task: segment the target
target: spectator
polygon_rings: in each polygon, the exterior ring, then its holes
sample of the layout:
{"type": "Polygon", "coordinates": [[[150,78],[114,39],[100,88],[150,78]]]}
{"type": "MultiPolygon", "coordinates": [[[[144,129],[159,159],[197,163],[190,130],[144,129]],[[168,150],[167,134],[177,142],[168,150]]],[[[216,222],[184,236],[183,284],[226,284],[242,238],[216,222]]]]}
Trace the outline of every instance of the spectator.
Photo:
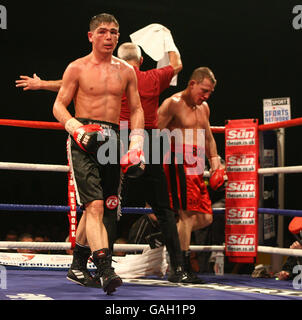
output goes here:
{"type": "Polygon", "coordinates": [[[12,229],[8,231],[5,237],[5,241],[17,241],[18,239],[18,235],[16,231],[12,229]]]}
{"type": "MultiPolygon", "coordinates": [[[[124,238],[121,237],[119,238],[115,241],[115,244],[127,244],[127,240],[124,238]]],[[[114,256],[125,256],[126,254],[126,252],[120,251],[114,251],[114,256]]]]}
{"type": "MultiPolygon", "coordinates": [[[[44,236],[40,235],[42,234],[37,234],[36,236],[35,234],[34,241],[35,242],[45,242],[45,240],[44,236]]],[[[41,249],[37,249],[36,251],[35,249],[35,253],[43,254],[48,252],[45,252],[47,251],[41,249]]]]}
{"type": "MultiPolygon", "coordinates": [[[[294,278],[293,269],[296,265],[302,265],[302,257],[290,256],[289,256],[285,262],[282,267],[282,270],[277,274],[277,278],[280,280],[290,280],[294,278]]],[[[295,241],[290,247],[290,249],[302,249],[302,244],[297,241],[295,241]]]]}
{"type": "MultiPolygon", "coordinates": [[[[163,238],[158,221],[154,213],[149,213],[141,216],[132,226],[129,232],[128,242],[132,244],[149,244],[151,248],[155,248],[163,245],[163,238]]],[[[147,204],[147,209],[151,207],[147,204]]]]}
{"type": "MultiPolygon", "coordinates": [[[[33,238],[31,234],[27,233],[22,233],[24,234],[21,234],[18,240],[18,241],[23,242],[33,242],[33,238]]],[[[31,249],[17,249],[17,252],[20,253],[35,253],[35,251],[31,249]]]]}
{"type": "MultiPolygon", "coordinates": [[[[279,280],[289,280],[294,278],[293,271],[294,266],[297,265],[302,265],[302,257],[290,256],[289,256],[286,261],[282,267],[282,269],[278,274],[277,276],[279,280]]],[[[294,217],[290,223],[288,227],[289,231],[293,234],[296,239],[296,240],[290,247],[290,249],[302,249],[302,217],[294,217]]]]}
{"type": "MultiPolygon", "coordinates": [[[[18,234],[15,230],[11,229],[12,230],[9,230],[5,236],[4,241],[17,241],[18,239],[18,234]]],[[[13,253],[17,252],[16,250],[12,249],[9,249],[5,250],[1,250],[1,252],[6,252],[13,253]]]]}

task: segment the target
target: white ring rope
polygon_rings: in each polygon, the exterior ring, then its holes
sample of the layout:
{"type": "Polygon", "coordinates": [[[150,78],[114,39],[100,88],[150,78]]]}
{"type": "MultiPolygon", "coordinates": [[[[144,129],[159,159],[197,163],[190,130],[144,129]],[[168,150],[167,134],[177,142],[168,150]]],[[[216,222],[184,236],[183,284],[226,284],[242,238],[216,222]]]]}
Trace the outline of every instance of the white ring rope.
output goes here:
{"type": "Polygon", "coordinates": [[[272,254],[282,255],[289,256],[293,256],[302,257],[302,250],[300,249],[295,249],[281,248],[265,246],[258,246],[258,252],[272,254]]]}
{"type": "Polygon", "coordinates": [[[69,166],[60,165],[40,164],[17,163],[10,162],[0,162],[0,169],[7,170],[12,170],[31,171],[42,171],[61,172],[69,172],[69,166]]]}
{"type": "MultiPolygon", "coordinates": [[[[62,172],[69,172],[69,166],[62,165],[40,164],[17,163],[9,162],[0,162],[0,169],[7,170],[33,171],[39,171],[62,172]]],[[[301,173],[302,171],[302,166],[289,166],[287,167],[279,167],[263,168],[259,168],[258,170],[258,174],[267,174],[290,173],[301,173]]],[[[210,175],[209,171],[204,171],[204,175],[205,177],[209,177],[210,175]]]]}
{"type": "MultiPolygon", "coordinates": [[[[71,250],[71,242],[30,242],[8,241],[0,241],[0,249],[16,249],[49,250],[71,250]]],[[[302,250],[296,249],[279,248],[275,247],[262,246],[258,246],[258,252],[261,253],[275,254],[280,255],[291,256],[295,256],[302,257],[302,250]]],[[[150,246],[146,244],[114,244],[114,251],[129,252],[138,251],[142,251],[150,246]]],[[[191,251],[199,252],[220,251],[224,251],[225,247],[221,245],[213,245],[205,246],[195,245],[191,245],[190,248],[191,251]]]]}
{"type": "MultiPolygon", "coordinates": [[[[0,249],[30,249],[35,250],[33,249],[42,250],[71,250],[71,242],[32,242],[10,241],[0,241],[0,249]]],[[[142,251],[150,246],[146,244],[114,244],[114,251],[119,250],[117,251],[125,252],[142,251]]],[[[191,251],[224,251],[224,246],[191,246],[191,251]]]]}
{"type": "Polygon", "coordinates": [[[30,249],[35,250],[33,249],[42,250],[70,250],[71,248],[71,243],[69,242],[32,242],[12,241],[0,241],[0,249],[30,249]]]}
{"type": "MultiPolygon", "coordinates": [[[[40,164],[28,163],[6,162],[0,162],[0,170],[10,170],[33,171],[39,171],[62,172],[69,172],[69,166],[50,164],[40,164]]],[[[259,174],[263,174],[292,173],[298,173],[302,172],[302,166],[290,166],[289,167],[285,167],[263,168],[259,168],[258,171],[259,174]]],[[[205,170],[204,175],[206,177],[210,177],[210,172],[205,170]]]]}
{"type": "Polygon", "coordinates": [[[301,173],[302,171],[302,166],[289,166],[287,167],[283,167],[265,168],[259,168],[258,170],[258,174],[270,174],[287,173],[301,173]]]}

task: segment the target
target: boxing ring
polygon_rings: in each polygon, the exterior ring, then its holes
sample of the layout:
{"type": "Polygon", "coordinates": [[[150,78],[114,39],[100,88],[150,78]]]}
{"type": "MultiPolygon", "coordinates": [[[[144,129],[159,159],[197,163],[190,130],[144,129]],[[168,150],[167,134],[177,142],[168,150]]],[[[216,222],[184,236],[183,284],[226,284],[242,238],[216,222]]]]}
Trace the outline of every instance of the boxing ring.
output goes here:
{"type": "MultiPolygon", "coordinates": [[[[113,296],[106,296],[100,289],[81,287],[66,280],[66,272],[70,266],[72,255],[55,255],[27,254],[0,252],[0,273],[1,277],[0,290],[0,300],[128,300],[261,300],[302,299],[302,283],[298,289],[293,287],[292,281],[278,281],[274,278],[267,279],[259,278],[253,278],[249,275],[226,274],[222,275],[208,274],[200,276],[206,281],[203,285],[175,284],[167,282],[165,272],[167,268],[166,253],[164,248],[149,249],[149,245],[115,244],[114,251],[126,252],[142,251],[142,264],[135,277],[129,271],[126,265],[136,255],[127,255],[123,258],[116,257],[114,266],[123,279],[124,284],[113,296]],[[148,256],[152,250],[152,259],[148,256]],[[143,267],[144,271],[140,272],[143,267]]],[[[81,212],[81,208],[76,205],[69,196],[69,205],[44,205],[10,204],[0,203],[0,212],[35,212],[68,213],[70,228],[69,242],[36,242],[0,241],[0,251],[12,249],[57,250],[68,250],[73,248],[75,242],[76,220],[77,213],[81,212]]],[[[0,170],[60,172],[64,174],[69,174],[69,165],[36,164],[9,162],[0,162],[0,170]]],[[[53,130],[63,130],[62,126],[58,123],[34,121],[0,119],[0,125],[53,130]]],[[[291,256],[302,257],[302,250],[264,246],[257,245],[257,253],[263,253],[282,256],[291,256]]],[[[302,165],[288,167],[258,168],[257,172],[259,176],[267,174],[290,174],[302,172],[302,165]]],[[[302,210],[290,210],[271,208],[258,208],[256,213],[296,217],[302,217],[302,210]]],[[[302,118],[266,125],[259,125],[258,130],[262,131],[302,125],[302,118]]],[[[189,250],[201,252],[226,252],[226,245],[220,246],[210,246],[191,245],[189,250]]],[[[151,208],[122,208],[122,214],[141,214],[153,212],[151,208]]],[[[213,133],[225,133],[226,127],[212,127],[213,133]]],[[[214,214],[226,214],[226,208],[213,209],[214,214]]],[[[92,272],[95,268],[91,262],[88,267],[92,272]]],[[[205,176],[209,176],[209,172],[205,172],[205,176]]]]}

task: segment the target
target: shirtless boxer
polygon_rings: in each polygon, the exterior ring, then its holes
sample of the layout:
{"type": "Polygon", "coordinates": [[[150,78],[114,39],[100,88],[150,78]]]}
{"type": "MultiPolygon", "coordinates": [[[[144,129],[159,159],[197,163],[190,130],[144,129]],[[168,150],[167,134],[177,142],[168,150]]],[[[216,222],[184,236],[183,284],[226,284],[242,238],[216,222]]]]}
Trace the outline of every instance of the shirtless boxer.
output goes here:
{"type": "Polygon", "coordinates": [[[179,213],[178,231],[185,264],[185,269],[192,277],[196,277],[192,272],[190,262],[190,251],[189,249],[192,231],[206,227],[212,223],[212,211],[210,198],[205,184],[203,180],[204,160],[204,153],[207,157],[211,167],[210,185],[215,189],[224,183],[224,172],[218,156],[216,144],[210,128],[209,118],[210,112],[209,107],[206,101],[210,96],[214,90],[216,84],[216,80],[211,70],[202,66],[194,71],[189,81],[186,89],[173,95],[164,101],[158,111],[158,127],[161,129],[167,128],[170,132],[178,128],[185,144],[177,145],[177,141],[171,141],[171,164],[164,164],[166,174],[169,188],[171,206],[179,213]],[[194,167],[190,159],[190,152],[197,160],[194,167]],[[176,161],[179,159],[179,154],[183,155],[183,164],[176,161]],[[200,140],[200,135],[202,131],[204,134],[204,141],[200,140]]]}
{"type": "MultiPolygon", "coordinates": [[[[97,151],[102,142],[113,140],[117,153],[119,149],[119,135],[118,130],[122,96],[125,91],[131,112],[131,126],[133,130],[129,150],[133,154],[139,154],[143,144],[143,137],[141,133],[144,126],[144,117],[137,89],[137,81],[133,69],[123,61],[112,56],[119,37],[119,24],[113,16],[108,14],[100,14],[91,19],[88,38],[92,45],[91,53],[70,63],[63,75],[62,84],[53,107],[53,113],[55,117],[65,128],[70,135],[70,144],[69,157],[77,192],[77,199],[80,205],[84,206],[85,210],[77,229],[76,239],[77,245],[75,249],[73,264],[67,275],[71,278],[82,271],[82,277],[85,277],[83,261],[74,261],[78,251],[87,250],[87,255],[92,251],[93,261],[97,268],[97,276],[104,291],[110,294],[123,283],[111,266],[111,253],[108,247],[108,238],[106,229],[103,223],[104,210],[111,210],[106,204],[106,199],[110,196],[117,197],[120,178],[120,170],[119,163],[100,164],[97,158],[97,151]],[[75,117],[72,117],[67,109],[72,100],[74,100],[75,110],[75,117]],[[90,248],[85,247],[87,241],[90,248]]],[[[130,164],[126,162],[122,169],[126,171],[130,164]]]]}
{"type": "MultiPolygon", "coordinates": [[[[167,187],[165,175],[161,164],[152,164],[151,161],[146,166],[144,174],[137,179],[132,179],[128,177],[124,177],[123,181],[122,196],[122,206],[137,207],[139,202],[142,202],[141,206],[144,206],[146,202],[150,203],[158,219],[170,260],[170,273],[168,280],[172,282],[192,283],[191,278],[183,269],[183,262],[175,220],[173,213],[169,207],[169,196],[167,192],[167,187]]],[[[169,86],[173,76],[179,73],[182,68],[182,64],[180,56],[171,36],[171,43],[169,53],[169,57],[170,65],[157,69],[152,69],[145,71],[140,70],[143,59],[140,48],[136,44],[127,42],[120,45],[118,49],[118,57],[126,61],[133,66],[138,80],[138,89],[145,117],[145,129],[151,138],[152,129],[157,128],[157,113],[160,94],[169,86]]],[[[35,73],[32,78],[27,76],[20,76],[21,79],[16,81],[16,86],[21,87],[25,90],[43,90],[58,91],[61,85],[61,80],[41,80],[35,73]]],[[[122,104],[120,116],[120,121],[124,121],[131,127],[130,112],[125,95],[122,100],[122,104]]],[[[109,231],[109,235],[113,233],[112,222],[108,227],[108,222],[113,216],[105,215],[104,221],[106,228],[110,227],[109,231]]],[[[148,147],[150,160],[152,157],[152,139],[149,139],[149,145],[144,147],[148,147]]],[[[94,282],[88,281],[84,285],[94,286],[94,282]]],[[[195,278],[193,282],[197,282],[195,278]]]]}

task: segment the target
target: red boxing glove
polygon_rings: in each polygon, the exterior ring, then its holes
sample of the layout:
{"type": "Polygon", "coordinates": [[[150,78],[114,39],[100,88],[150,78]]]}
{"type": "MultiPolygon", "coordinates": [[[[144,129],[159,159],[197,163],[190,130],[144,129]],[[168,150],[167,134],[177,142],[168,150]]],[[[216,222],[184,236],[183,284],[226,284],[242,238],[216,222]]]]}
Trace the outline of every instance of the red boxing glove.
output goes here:
{"type": "Polygon", "coordinates": [[[100,125],[96,124],[90,124],[88,125],[84,125],[75,130],[73,134],[74,139],[81,149],[87,152],[92,153],[96,153],[98,149],[105,141],[105,137],[103,133],[103,129],[100,125]]]}
{"type": "Polygon", "coordinates": [[[144,173],[145,165],[145,161],[144,152],[140,149],[132,149],[127,152],[121,159],[120,163],[122,171],[124,174],[131,178],[136,178],[140,176],[144,173]]]}
{"type": "Polygon", "coordinates": [[[219,188],[224,187],[228,180],[227,174],[226,173],[224,169],[216,169],[210,177],[209,182],[210,187],[214,190],[217,191],[219,188]]]}

